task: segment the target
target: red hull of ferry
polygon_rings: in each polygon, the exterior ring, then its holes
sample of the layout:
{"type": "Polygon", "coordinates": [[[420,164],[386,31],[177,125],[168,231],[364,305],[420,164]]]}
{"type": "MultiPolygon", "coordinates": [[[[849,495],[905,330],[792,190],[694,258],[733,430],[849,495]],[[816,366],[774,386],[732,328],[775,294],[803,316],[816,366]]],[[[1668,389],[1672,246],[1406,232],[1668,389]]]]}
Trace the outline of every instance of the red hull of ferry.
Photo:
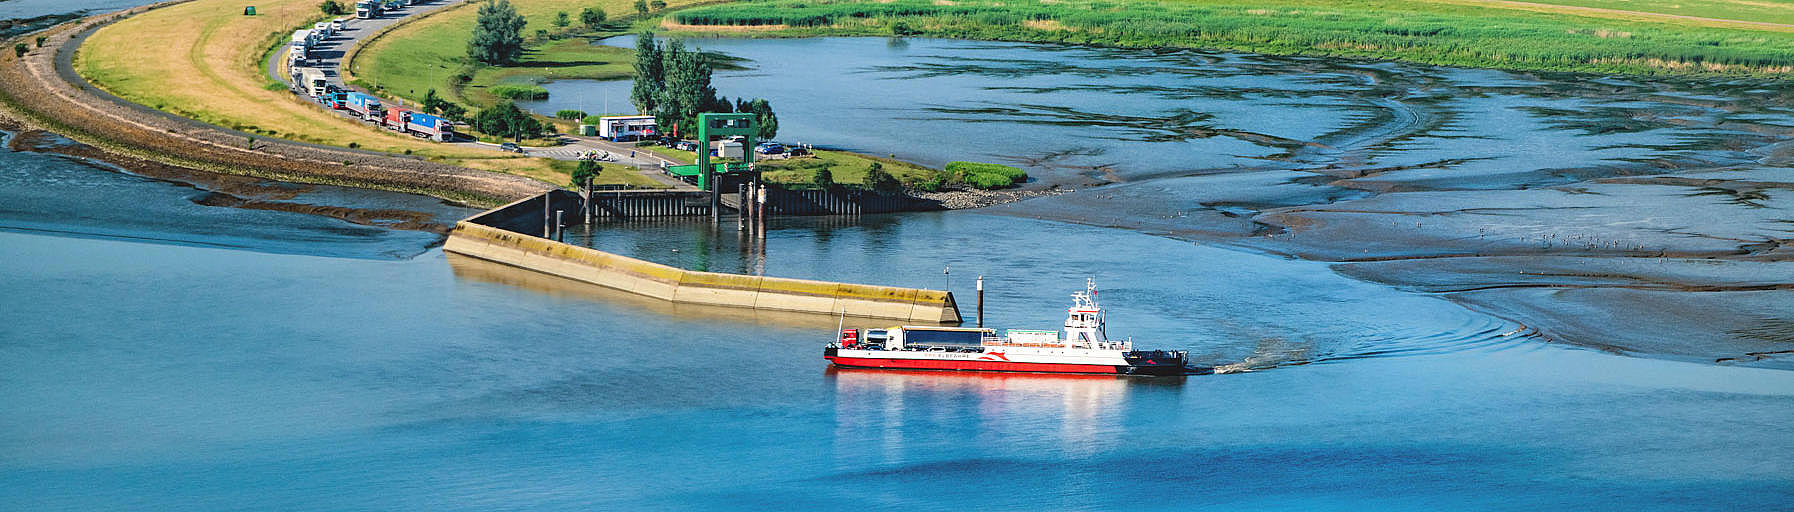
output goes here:
{"type": "Polygon", "coordinates": [[[970,371],[987,371],[1053,373],[1104,374],[1118,374],[1129,373],[1127,366],[1072,364],[1036,363],[978,360],[941,360],[919,359],[867,358],[831,356],[826,358],[834,364],[842,367],[970,371]]]}

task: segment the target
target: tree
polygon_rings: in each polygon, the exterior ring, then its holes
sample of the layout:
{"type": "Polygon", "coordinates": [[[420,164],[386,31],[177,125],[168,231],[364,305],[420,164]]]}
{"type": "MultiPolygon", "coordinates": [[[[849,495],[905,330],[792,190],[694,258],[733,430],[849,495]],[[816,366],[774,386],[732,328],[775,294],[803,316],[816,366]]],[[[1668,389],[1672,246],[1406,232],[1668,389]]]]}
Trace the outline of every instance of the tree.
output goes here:
{"type": "Polygon", "coordinates": [[[570,182],[570,186],[577,188],[583,187],[588,178],[594,178],[602,172],[602,167],[598,162],[590,160],[580,160],[575,170],[571,173],[570,182]]]}
{"type": "Polygon", "coordinates": [[[326,0],[320,4],[320,9],[324,14],[333,16],[347,14],[348,12],[344,4],[336,0],[326,0]]]}
{"type": "Polygon", "coordinates": [[[663,0],[652,0],[649,4],[652,9],[656,11],[663,10],[667,7],[668,3],[663,0]]]}
{"type": "Polygon", "coordinates": [[[686,51],[680,39],[669,40],[661,52],[664,82],[654,99],[655,107],[652,112],[659,126],[683,127],[689,132],[694,132],[689,128],[695,126],[700,113],[727,110],[711,85],[712,70],[705,55],[699,51],[686,51]]]}
{"type": "Polygon", "coordinates": [[[583,9],[580,14],[581,23],[589,30],[597,30],[601,24],[605,22],[607,17],[605,11],[588,7],[583,9]]]}
{"type": "Polygon", "coordinates": [[[644,0],[635,0],[634,4],[634,8],[638,14],[645,15],[649,13],[649,8],[648,3],[644,0]]]}
{"type": "Polygon", "coordinates": [[[657,92],[664,87],[664,71],[660,46],[653,33],[644,31],[637,36],[634,68],[635,74],[635,81],[632,87],[630,97],[632,103],[641,113],[650,113],[655,111],[656,107],[655,97],[657,92]]]}
{"type": "Polygon", "coordinates": [[[769,141],[775,138],[778,131],[778,119],[767,100],[756,98],[747,104],[747,109],[738,109],[737,112],[751,113],[755,114],[757,130],[756,138],[769,141]]]}
{"type": "Polygon", "coordinates": [[[553,23],[557,27],[568,27],[571,23],[569,14],[565,11],[558,11],[553,23]]]}
{"type": "Polygon", "coordinates": [[[543,129],[540,122],[517,107],[512,102],[506,101],[492,108],[483,110],[476,115],[472,123],[475,128],[486,134],[512,138],[516,140],[539,137],[543,129]]]}
{"type": "Polygon", "coordinates": [[[523,45],[522,31],[526,24],[526,20],[516,12],[508,0],[487,0],[478,10],[477,21],[467,48],[469,57],[476,61],[492,65],[503,65],[515,62],[521,54],[523,45]]]}
{"type": "Polygon", "coordinates": [[[895,192],[901,188],[901,183],[891,174],[883,170],[881,162],[872,162],[869,166],[863,183],[866,188],[880,192],[895,192]]]}
{"type": "Polygon", "coordinates": [[[813,178],[813,184],[819,188],[828,189],[834,187],[835,183],[831,172],[828,167],[824,166],[816,172],[813,178]]]}
{"type": "Polygon", "coordinates": [[[17,42],[13,47],[15,53],[15,57],[22,57],[29,51],[29,47],[23,42],[17,42]]]}
{"type": "Polygon", "coordinates": [[[428,89],[423,99],[421,105],[424,110],[429,113],[437,113],[448,119],[455,121],[461,121],[465,114],[465,109],[461,106],[443,99],[437,95],[435,89],[428,89]]]}

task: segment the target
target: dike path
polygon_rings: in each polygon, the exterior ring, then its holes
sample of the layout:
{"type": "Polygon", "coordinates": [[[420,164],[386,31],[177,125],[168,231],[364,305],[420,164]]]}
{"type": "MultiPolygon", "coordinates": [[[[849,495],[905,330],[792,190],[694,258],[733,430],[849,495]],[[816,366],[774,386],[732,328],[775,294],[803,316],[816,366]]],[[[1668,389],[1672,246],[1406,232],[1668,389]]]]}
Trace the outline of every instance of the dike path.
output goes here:
{"type": "Polygon", "coordinates": [[[129,16],[188,0],[177,0],[88,17],[22,37],[47,36],[44,46],[17,58],[10,51],[0,57],[0,113],[22,125],[57,133],[116,155],[198,170],[303,183],[318,183],[420,193],[469,204],[494,205],[542,194],[555,186],[519,176],[449,165],[412,157],[271,138],[207,124],[127,101],[97,88],[75,73],[71,62],[76,49],[94,30],[129,16]]]}

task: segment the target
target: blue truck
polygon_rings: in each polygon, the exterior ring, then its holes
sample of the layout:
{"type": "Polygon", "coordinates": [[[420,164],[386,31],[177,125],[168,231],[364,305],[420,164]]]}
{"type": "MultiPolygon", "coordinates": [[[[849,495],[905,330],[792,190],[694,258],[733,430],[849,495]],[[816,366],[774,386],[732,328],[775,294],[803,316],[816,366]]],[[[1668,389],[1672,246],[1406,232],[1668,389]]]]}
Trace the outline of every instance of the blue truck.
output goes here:
{"type": "Polygon", "coordinates": [[[370,95],[358,92],[346,92],[342,101],[337,107],[353,112],[359,117],[365,120],[377,120],[383,117],[384,113],[380,100],[370,95]]]}

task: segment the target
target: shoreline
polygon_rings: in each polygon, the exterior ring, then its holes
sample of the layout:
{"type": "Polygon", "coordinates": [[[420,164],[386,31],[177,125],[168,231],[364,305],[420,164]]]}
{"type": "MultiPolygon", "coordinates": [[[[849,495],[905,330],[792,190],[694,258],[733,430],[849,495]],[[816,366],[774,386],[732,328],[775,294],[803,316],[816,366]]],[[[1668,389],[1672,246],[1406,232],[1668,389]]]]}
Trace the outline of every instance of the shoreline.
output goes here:
{"type": "Polygon", "coordinates": [[[317,145],[269,137],[255,137],[251,148],[244,143],[251,135],[159,111],[104,93],[74,72],[69,63],[75,48],[94,30],[125,17],[181,2],[177,0],[91,16],[44,30],[46,44],[20,57],[0,57],[0,111],[18,125],[56,133],[121,159],[147,161],[190,170],[299,183],[333,185],[421,194],[469,205],[489,205],[542,192],[553,187],[528,178],[431,162],[420,158],[317,145]]]}

